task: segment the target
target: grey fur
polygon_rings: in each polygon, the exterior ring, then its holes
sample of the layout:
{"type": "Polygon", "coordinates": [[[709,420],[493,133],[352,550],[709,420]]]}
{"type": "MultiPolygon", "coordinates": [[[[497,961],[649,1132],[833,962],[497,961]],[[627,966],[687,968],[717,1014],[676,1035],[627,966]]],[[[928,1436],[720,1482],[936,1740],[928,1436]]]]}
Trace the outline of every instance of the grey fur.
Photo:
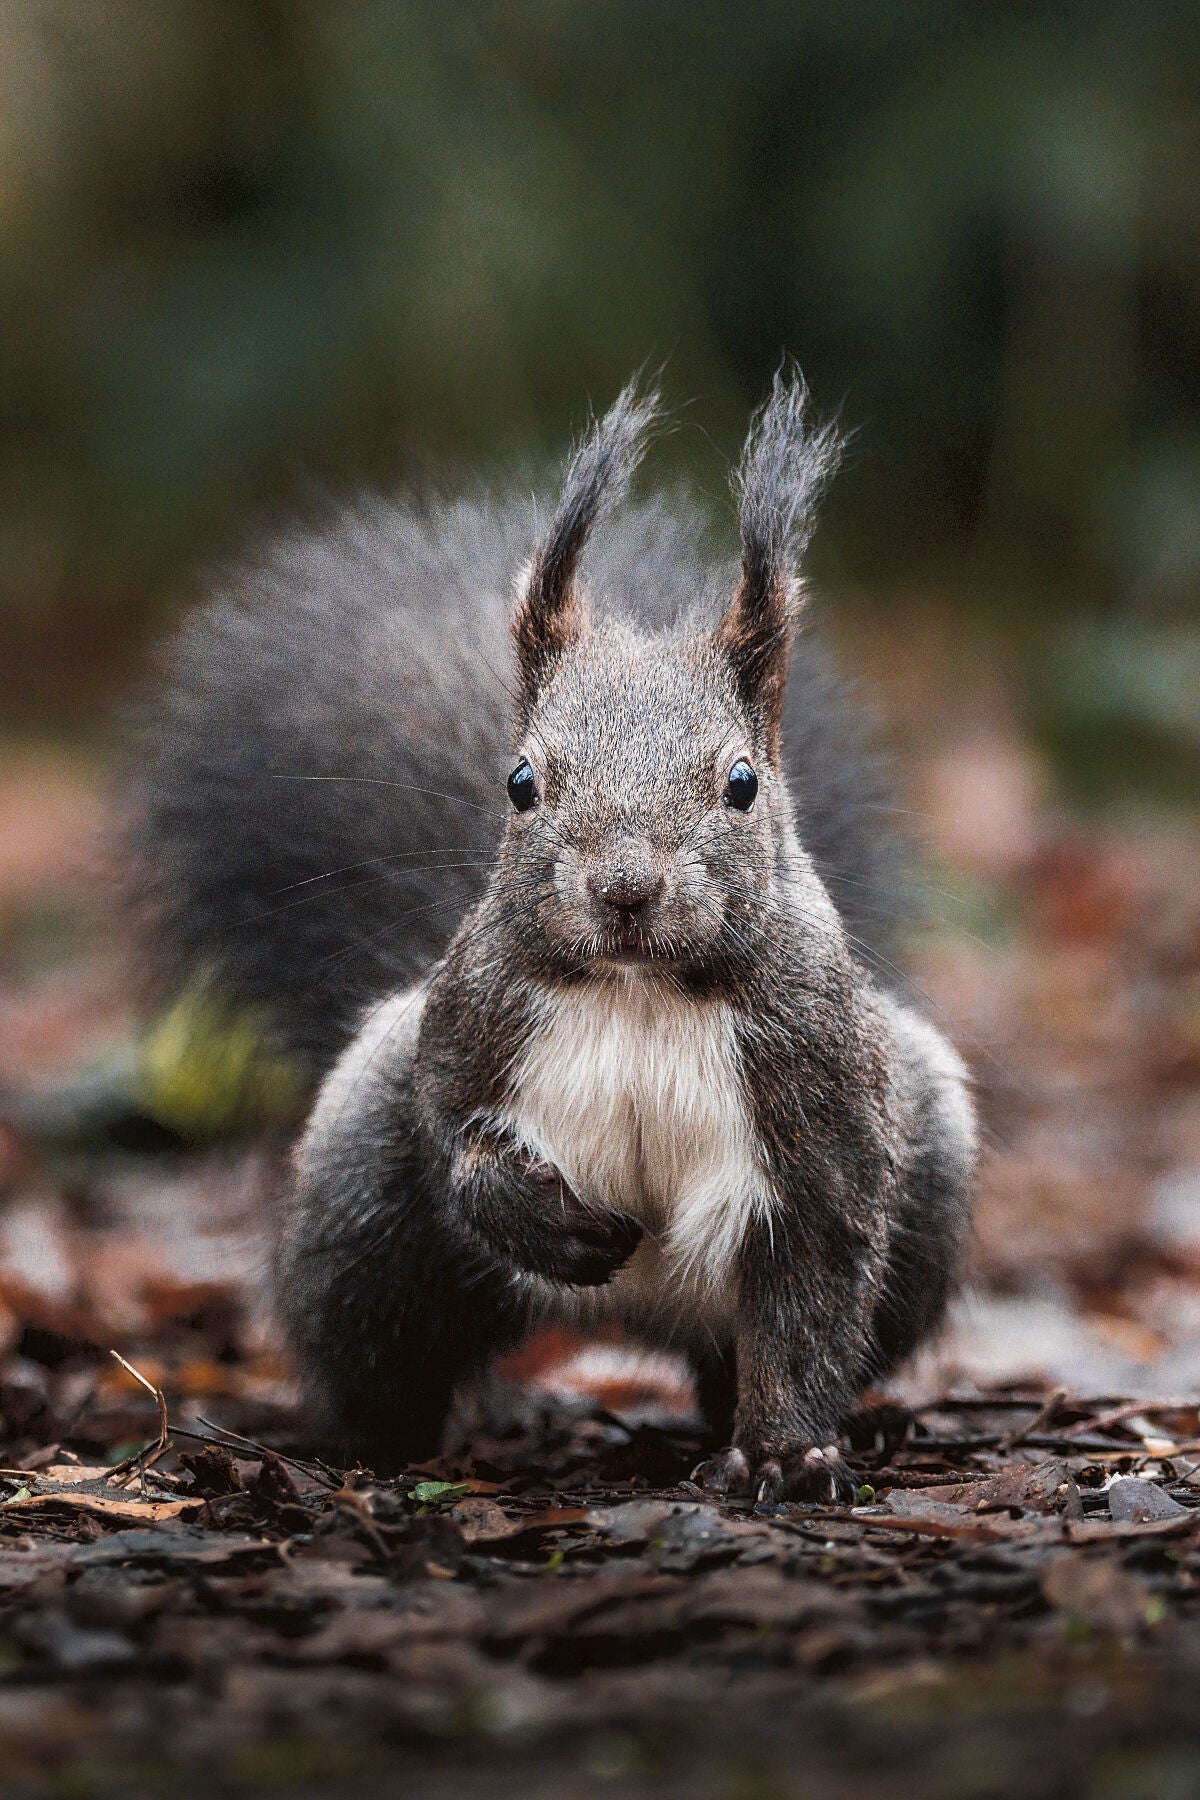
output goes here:
{"type": "Polygon", "coordinates": [[[518,1072],[554,1006],[628,976],[693,1017],[733,1022],[742,1106],[771,1201],[737,1251],[735,1313],[719,1325],[680,1316],[669,1335],[693,1352],[712,1394],[736,1372],[735,1448],[705,1472],[717,1487],[751,1479],[765,1492],[843,1479],[827,1442],[861,1384],[896,1364],[937,1322],[954,1279],[969,1208],[975,1135],[964,1073],[945,1041],[869,972],[890,944],[901,884],[874,763],[844,693],[812,637],[803,637],[783,700],[798,592],[796,564],[834,439],[807,431],[803,390],[782,380],[752,432],[741,474],[742,571],[712,569],[696,556],[693,518],[681,507],[626,507],[589,540],[592,525],[624,483],[651,415],[628,390],[572,459],[565,500],[542,533],[522,506],[477,501],[415,514],[375,503],[284,539],[184,630],[142,731],[132,807],[140,891],[168,982],[201,974],[239,1002],[263,1005],[319,1076],[341,1049],[300,1147],[276,1260],[281,1311],[326,1434],[381,1463],[431,1450],[455,1385],[545,1314],[603,1286],[637,1251],[644,1225],[620,1209],[599,1211],[513,1132],[518,1072]],[[720,787],[734,755],[753,759],[760,792],[749,812],[723,804],[720,787]],[[538,805],[517,815],[502,803],[515,745],[535,770],[538,805]],[[520,690],[511,692],[506,598],[524,570],[514,618],[520,690]]]}
{"type": "Polygon", "coordinates": [[[578,591],[577,575],[588,540],[626,494],[659,409],[657,393],[639,397],[636,382],[629,383],[600,423],[594,423],[570,457],[557,507],[533,557],[513,626],[522,696],[522,724],[552,661],[579,635],[585,616],[578,591]]]}
{"type": "Polygon", "coordinates": [[[738,503],[744,566],[751,578],[765,585],[772,579],[793,574],[809,544],[815,524],[817,506],[842,457],[842,438],[832,422],[809,428],[810,396],[797,370],[776,374],[771,396],[755,417],[733,485],[738,503]]]}

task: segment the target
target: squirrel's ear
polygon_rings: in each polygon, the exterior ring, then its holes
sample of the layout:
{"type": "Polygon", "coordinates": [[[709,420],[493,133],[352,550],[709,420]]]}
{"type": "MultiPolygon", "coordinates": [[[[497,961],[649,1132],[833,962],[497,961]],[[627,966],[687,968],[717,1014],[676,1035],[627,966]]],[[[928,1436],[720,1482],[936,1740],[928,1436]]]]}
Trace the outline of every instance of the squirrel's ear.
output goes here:
{"type": "Polygon", "coordinates": [[[733,484],[739,505],[741,572],[731,604],[716,629],[717,645],[731,666],[742,701],[761,721],[771,758],[776,756],[793,629],[801,598],[800,561],[813,531],[816,502],[840,460],[841,440],[833,424],[812,428],[808,421],[808,392],[799,371],[792,368],[775,376],[772,394],[753,421],[733,484]]]}
{"type": "Polygon", "coordinates": [[[587,624],[587,609],[578,585],[578,565],[592,528],[620,501],[645,450],[647,437],[659,410],[656,390],[640,396],[636,380],[627,385],[608,412],[585,435],[570,458],[558,507],[522,581],[512,622],[524,708],[529,707],[551,664],[581,635],[587,624]]]}

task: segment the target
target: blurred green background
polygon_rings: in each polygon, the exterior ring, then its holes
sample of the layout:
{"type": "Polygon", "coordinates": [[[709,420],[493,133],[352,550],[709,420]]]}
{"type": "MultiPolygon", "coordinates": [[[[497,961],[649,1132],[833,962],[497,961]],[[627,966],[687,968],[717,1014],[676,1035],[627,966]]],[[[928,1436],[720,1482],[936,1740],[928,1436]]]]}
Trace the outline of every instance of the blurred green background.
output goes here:
{"type": "Polygon", "coordinates": [[[661,456],[722,505],[726,464],[783,351],[799,357],[822,411],[839,410],[858,436],[817,545],[818,574],[883,617],[931,603],[1036,644],[1048,733],[1080,770],[1173,769],[1176,787],[1194,777],[1200,729],[1200,9],[1192,2],[989,4],[527,0],[439,7],[375,0],[6,0],[0,12],[0,606],[10,724],[96,721],[196,567],[317,487],[454,479],[461,467],[543,459],[645,359],[666,360],[668,398],[688,405],[661,456]]]}

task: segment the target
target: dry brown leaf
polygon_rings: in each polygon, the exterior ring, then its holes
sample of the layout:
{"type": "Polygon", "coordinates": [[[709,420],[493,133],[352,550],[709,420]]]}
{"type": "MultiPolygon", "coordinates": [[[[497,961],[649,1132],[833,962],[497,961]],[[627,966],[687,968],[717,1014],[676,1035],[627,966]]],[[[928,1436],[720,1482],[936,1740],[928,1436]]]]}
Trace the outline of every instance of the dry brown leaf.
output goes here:
{"type": "Polygon", "coordinates": [[[0,1502],[0,1513],[31,1513],[50,1508],[60,1507],[133,1521],[160,1521],[176,1517],[195,1515],[201,1503],[192,1500],[151,1501],[126,1496],[118,1491],[111,1494],[81,1494],[68,1488],[0,1502]]]}
{"type": "MultiPolygon", "coordinates": [[[[947,1503],[970,1512],[991,1511],[1010,1507],[1043,1515],[1067,1512],[1072,1516],[1081,1516],[1080,1495],[1066,1464],[1056,1458],[1041,1463],[1017,1462],[1009,1465],[993,1476],[984,1479],[927,1487],[921,1491],[921,1502],[947,1503]]],[[[893,1491],[887,1503],[895,1511],[904,1503],[905,1497],[893,1491]]]]}
{"type": "Polygon", "coordinates": [[[0,1512],[26,1514],[48,1509],[65,1507],[73,1510],[141,1523],[194,1516],[202,1504],[193,1497],[177,1499],[152,1499],[140,1496],[110,1482],[112,1469],[78,1464],[56,1464],[33,1479],[31,1492],[0,1502],[0,1512]]]}
{"type": "Polygon", "coordinates": [[[41,1472],[39,1478],[40,1482],[50,1482],[62,1486],[70,1486],[89,1481],[102,1481],[107,1479],[110,1473],[109,1465],[93,1466],[81,1464],[62,1463],[51,1465],[41,1472]]]}
{"type": "Polygon", "coordinates": [[[464,1541],[471,1543],[482,1540],[495,1542],[519,1534],[523,1528],[522,1521],[510,1520],[501,1507],[492,1500],[482,1495],[470,1495],[461,1500],[448,1510],[448,1516],[460,1527],[464,1541]]]}

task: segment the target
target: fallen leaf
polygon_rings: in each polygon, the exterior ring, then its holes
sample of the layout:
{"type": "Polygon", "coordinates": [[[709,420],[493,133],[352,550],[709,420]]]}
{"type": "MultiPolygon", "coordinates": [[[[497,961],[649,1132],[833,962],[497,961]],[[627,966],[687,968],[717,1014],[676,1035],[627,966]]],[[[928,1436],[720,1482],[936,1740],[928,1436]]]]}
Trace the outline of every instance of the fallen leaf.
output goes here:
{"type": "Polygon", "coordinates": [[[41,1480],[63,1486],[70,1486],[89,1481],[107,1481],[111,1471],[108,1466],[91,1466],[82,1464],[64,1463],[53,1464],[41,1472],[41,1480]]]}
{"type": "MultiPolygon", "coordinates": [[[[1056,1514],[1082,1518],[1082,1502],[1078,1488],[1064,1462],[1051,1458],[1040,1463],[1020,1462],[1009,1465],[993,1476],[984,1479],[927,1487],[921,1490],[921,1501],[942,1502],[974,1512],[1011,1508],[1043,1515],[1056,1514]]],[[[887,1497],[889,1506],[896,1490],[887,1497]]]]}
{"type": "Polygon", "coordinates": [[[472,1491],[470,1483],[430,1480],[417,1483],[410,1491],[410,1497],[422,1505],[429,1506],[445,1505],[472,1491]]]}
{"type": "Polygon", "coordinates": [[[460,1500],[450,1507],[449,1516],[461,1529],[464,1540],[470,1544],[480,1540],[498,1542],[522,1532],[522,1521],[510,1520],[501,1507],[488,1497],[472,1495],[460,1500]]]}
{"type": "Polygon", "coordinates": [[[131,1520],[157,1521],[193,1515],[201,1508],[198,1501],[178,1500],[160,1501],[144,1500],[119,1494],[83,1494],[66,1489],[56,1491],[19,1496],[9,1501],[0,1503],[0,1512],[25,1514],[42,1510],[64,1507],[77,1511],[109,1517],[131,1520]]]}
{"type": "Polygon", "coordinates": [[[279,1545],[268,1540],[229,1533],[216,1534],[173,1517],[157,1526],[138,1526],[112,1532],[90,1543],[71,1546],[71,1562],[83,1565],[104,1564],[174,1564],[219,1566],[263,1559],[277,1563],[280,1553],[279,1545]]]}

